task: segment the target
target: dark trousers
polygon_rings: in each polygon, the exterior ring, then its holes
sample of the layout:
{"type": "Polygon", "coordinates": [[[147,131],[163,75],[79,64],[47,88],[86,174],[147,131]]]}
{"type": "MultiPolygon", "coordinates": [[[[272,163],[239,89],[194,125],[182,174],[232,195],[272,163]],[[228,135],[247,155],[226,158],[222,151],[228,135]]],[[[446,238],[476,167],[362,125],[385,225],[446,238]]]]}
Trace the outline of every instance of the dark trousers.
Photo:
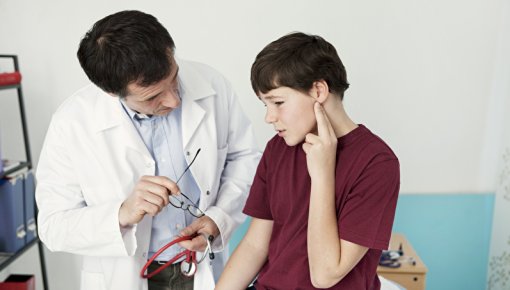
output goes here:
{"type": "MultiPolygon", "coordinates": [[[[153,277],[148,280],[148,290],[193,290],[193,277],[185,277],[181,272],[180,267],[180,263],[176,263],[166,268],[162,271],[153,277]]],[[[154,271],[161,266],[157,262],[153,262],[149,267],[149,273],[154,271]]]]}

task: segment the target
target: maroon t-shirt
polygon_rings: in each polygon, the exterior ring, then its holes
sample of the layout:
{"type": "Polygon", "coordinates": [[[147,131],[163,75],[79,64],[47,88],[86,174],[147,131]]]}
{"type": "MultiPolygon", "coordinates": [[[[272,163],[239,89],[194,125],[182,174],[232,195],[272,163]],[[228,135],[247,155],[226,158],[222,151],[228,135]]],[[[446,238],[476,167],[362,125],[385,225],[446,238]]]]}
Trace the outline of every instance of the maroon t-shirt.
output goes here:
{"type": "MultiPolygon", "coordinates": [[[[380,289],[380,282],[376,274],[376,270],[382,249],[387,249],[390,238],[400,183],[398,159],[389,147],[379,138],[361,124],[355,129],[338,140],[335,191],[339,233],[340,238],[369,248],[367,253],[345,278],[329,289],[380,289]]],[[[257,290],[281,289],[287,290],[316,289],[312,286],[309,269],[307,247],[307,232],[311,181],[307,170],[306,157],[301,145],[287,146],[281,137],[276,136],[268,142],[256,174],[244,212],[252,217],[274,221],[270,242],[267,262],[263,265],[256,284],[257,290]]]]}

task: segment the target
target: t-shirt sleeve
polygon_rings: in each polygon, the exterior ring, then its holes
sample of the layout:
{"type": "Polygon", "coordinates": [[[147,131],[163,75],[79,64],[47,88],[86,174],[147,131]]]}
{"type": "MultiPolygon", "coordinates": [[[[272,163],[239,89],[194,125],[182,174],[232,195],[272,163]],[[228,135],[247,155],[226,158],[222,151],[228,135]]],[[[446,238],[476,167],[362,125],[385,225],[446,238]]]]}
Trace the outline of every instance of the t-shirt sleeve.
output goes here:
{"type": "Polygon", "coordinates": [[[398,161],[395,157],[391,158],[387,156],[377,156],[366,167],[358,178],[349,194],[347,201],[339,216],[338,222],[340,238],[370,248],[384,250],[388,248],[395,212],[400,184],[400,174],[398,161]]]}
{"type": "Polygon", "coordinates": [[[252,217],[269,220],[274,220],[270,209],[268,187],[267,183],[268,161],[268,157],[270,153],[270,143],[268,143],[258,166],[250,191],[247,201],[244,208],[243,213],[244,213],[252,217]]]}

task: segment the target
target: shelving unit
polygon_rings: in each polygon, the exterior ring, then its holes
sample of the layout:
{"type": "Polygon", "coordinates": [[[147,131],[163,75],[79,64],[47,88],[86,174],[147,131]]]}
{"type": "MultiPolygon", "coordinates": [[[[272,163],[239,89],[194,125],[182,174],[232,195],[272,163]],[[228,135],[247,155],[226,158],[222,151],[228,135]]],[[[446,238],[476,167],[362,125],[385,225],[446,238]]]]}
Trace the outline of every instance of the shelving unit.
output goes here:
{"type": "MultiPolygon", "coordinates": [[[[32,169],[32,162],[28,134],[26,117],[23,99],[22,87],[21,83],[14,85],[0,86],[0,91],[13,89],[17,90],[18,101],[21,121],[26,160],[21,162],[14,167],[1,173],[0,174],[0,179],[2,179],[10,174],[26,168],[28,170],[32,169]]],[[[19,250],[16,253],[8,254],[1,253],[0,258],[0,271],[1,271],[8,266],[32,247],[37,244],[38,248],[41,269],[43,288],[44,290],[48,290],[47,277],[44,255],[44,250],[42,242],[37,237],[30,242],[26,244],[19,250]]],[[[17,55],[0,55],[0,58],[8,58],[12,59],[15,71],[19,71],[19,67],[17,55]]],[[[37,208],[34,202],[35,212],[37,217],[37,208]]]]}

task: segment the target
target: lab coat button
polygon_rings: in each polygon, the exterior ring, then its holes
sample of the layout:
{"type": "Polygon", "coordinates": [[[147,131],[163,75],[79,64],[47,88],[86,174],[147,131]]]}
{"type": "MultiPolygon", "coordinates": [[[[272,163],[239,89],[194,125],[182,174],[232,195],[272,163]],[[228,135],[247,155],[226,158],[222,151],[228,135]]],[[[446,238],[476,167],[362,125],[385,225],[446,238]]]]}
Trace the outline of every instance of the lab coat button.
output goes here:
{"type": "Polygon", "coordinates": [[[187,156],[190,156],[190,152],[188,150],[186,153],[187,156]]]}
{"type": "Polygon", "coordinates": [[[147,255],[148,254],[144,253],[142,255],[145,259],[147,255]]]}
{"type": "Polygon", "coordinates": [[[210,195],[210,191],[208,189],[206,192],[206,195],[210,195]]]}

